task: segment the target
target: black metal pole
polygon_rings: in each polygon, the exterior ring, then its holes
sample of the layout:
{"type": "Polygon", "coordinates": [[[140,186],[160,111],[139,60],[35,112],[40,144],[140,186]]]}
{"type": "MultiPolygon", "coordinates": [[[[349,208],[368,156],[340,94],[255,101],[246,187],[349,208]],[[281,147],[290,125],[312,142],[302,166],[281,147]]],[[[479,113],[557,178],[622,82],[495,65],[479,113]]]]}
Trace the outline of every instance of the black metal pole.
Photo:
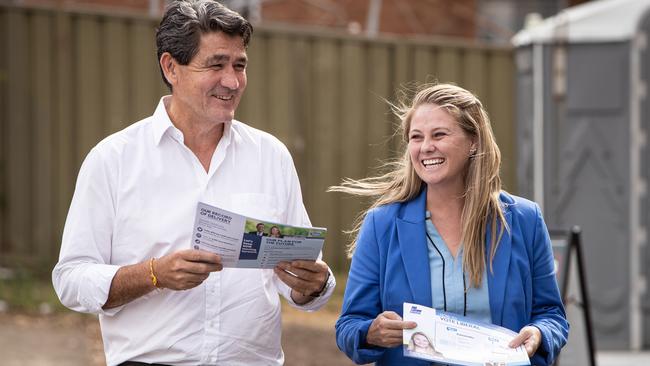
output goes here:
{"type": "Polygon", "coordinates": [[[596,366],[595,351],[595,344],[593,332],[590,302],[587,287],[588,287],[586,278],[585,269],[581,245],[581,230],[579,226],[574,226],[571,230],[571,245],[575,247],[577,258],[578,273],[581,286],[580,287],[582,300],[582,304],[586,326],[588,347],[590,362],[590,366],[596,366]]]}

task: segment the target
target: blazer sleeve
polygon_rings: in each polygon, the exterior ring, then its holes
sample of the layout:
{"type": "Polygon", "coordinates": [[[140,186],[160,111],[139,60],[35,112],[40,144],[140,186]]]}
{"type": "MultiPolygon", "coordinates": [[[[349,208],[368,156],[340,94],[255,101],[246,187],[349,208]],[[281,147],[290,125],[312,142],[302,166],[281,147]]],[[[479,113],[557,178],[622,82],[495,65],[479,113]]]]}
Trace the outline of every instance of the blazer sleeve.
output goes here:
{"type": "Polygon", "coordinates": [[[380,254],[375,230],[374,211],[370,211],[366,216],[357,239],[356,248],[352,260],[343,302],[341,314],[336,323],[336,339],[339,349],[357,364],[364,364],[377,361],[385,352],[385,348],[366,345],[366,338],[368,330],[372,322],[382,311],[380,292],[380,254]]]}
{"type": "Polygon", "coordinates": [[[535,204],[535,227],[533,244],[532,279],[532,305],[531,324],[541,331],[542,337],[540,347],[531,360],[532,365],[551,365],[567,341],[569,326],[557,284],[553,254],[549,234],[539,207],[535,204]]]}

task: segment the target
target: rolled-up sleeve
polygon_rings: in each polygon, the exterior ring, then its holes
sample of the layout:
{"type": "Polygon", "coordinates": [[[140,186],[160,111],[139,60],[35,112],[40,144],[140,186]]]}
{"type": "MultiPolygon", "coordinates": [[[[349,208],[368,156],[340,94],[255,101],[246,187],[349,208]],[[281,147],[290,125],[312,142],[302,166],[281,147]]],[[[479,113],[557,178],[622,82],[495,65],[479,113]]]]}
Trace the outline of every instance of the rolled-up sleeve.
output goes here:
{"type": "Polygon", "coordinates": [[[61,302],[70,309],[81,312],[110,315],[117,313],[122,307],[113,308],[107,311],[101,309],[108,297],[112,280],[120,266],[110,265],[112,233],[115,211],[114,196],[116,180],[113,174],[117,174],[102,157],[96,147],[87,156],[80,170],[64,229],[59,260],[52,273],[53,286],[61,302]]]}

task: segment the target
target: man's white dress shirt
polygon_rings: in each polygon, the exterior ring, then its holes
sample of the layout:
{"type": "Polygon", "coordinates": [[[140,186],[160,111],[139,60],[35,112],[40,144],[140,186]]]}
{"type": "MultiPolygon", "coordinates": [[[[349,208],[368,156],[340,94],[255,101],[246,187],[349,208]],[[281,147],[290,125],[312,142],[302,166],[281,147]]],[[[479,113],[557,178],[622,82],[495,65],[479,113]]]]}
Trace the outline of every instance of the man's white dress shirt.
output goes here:
{"type": "Polygon", "coordinates": [[[197,158],[183,143],[183,134],[172,123],[167,114],[163,97],[153,115],[105,139],[90,151],[81,168],[65,226],[59,261],[53,272],[54,287],[63,304],[76,311],[99,314],[107,365],[116,365],[126,360],[177,365],[277,365],[283,363],[279,292],[293,305],[307,311],[319,309],[329,298],[335,285],[333,275],[324,295],[300,307],[291,300],[289,287],[269,270],[228,268],[211,274],[200,286],[186,291],[156,290],[121,307],[103,311],[113,277],[120,266],[133,264],[189,248],[197,202],[201,201],[241,214],[267,221],[303,226],[311,225],[303,204],[299,182],[291,156],[285,146],[271,135],[236,121],[225,124],[224,133],[214,153],[207,174],[197,158]]]}

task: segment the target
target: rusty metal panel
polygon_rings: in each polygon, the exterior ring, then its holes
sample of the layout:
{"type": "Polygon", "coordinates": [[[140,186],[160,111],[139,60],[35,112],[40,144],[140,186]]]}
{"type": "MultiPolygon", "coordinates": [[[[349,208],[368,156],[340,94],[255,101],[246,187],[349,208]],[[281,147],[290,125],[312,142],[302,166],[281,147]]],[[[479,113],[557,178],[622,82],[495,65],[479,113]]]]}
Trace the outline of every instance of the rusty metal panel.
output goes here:
{"type": "Polygon", "coordinates": [[[34,189],[31,165],[34,146],[34,139],[32,123],[30,85],[30,67],[29,40],[29,17],[33,15],[25,10],[11,9],[4,15],[10,35],[7,44],[9,58],[7,61],[6,104],[7,127],[3,130],[7,133],[5,142],[6,160],[2,163],[6,168],[6,204],[7,210],[5,240],[10,254],[27,257],[33,247],[33,231],[30,226],[32,218],[30,214],[34,189]]]}
{"type": "Polygon", "coordinates": [[[5,234],[9,211],[7,205],[8,190],[7,188],[6,177],[8,173],[7,166],[6,140],[8,124],[7,106],[8,80],[8,65],[9,57],[8,46],[9,40],[8,17],[8,12],[4,11],[0,11],[0,254],[4,254],[9,252],[9,246],[5,234]]]}
{"type": "MultiPolygon", "coordinates": [[[[102,47],[106,64],[102,72],[106,91],[104,101],[106,105],[106,127],[107,133],[117,132],[132,123],[129,117],[129,83],[130,75],[124,70],[129,70],[129,52],[128,48],[129,42],[129,31],[128,22],[122,19],[107,18],[101,25],[102,29],[102,47]]],[[[155,67],[154,63],[151,67],[155,67]]]]}
{"type": "Polygon", "coordinates": [[[153,112],[161,95],[162,84],[163,82],[160,73],[156,54],[155,37],[155,29],[156,22],[145,19],[136,19],[129,22],[129,32],[128,36],[129,42],[129,64],[128,74],[130,83],[128,89],[130,97],[129,119],[128,124],[144,118],[150,116],[153,112]]]}
{"type": "Polygon", "coordinates": [[[293,99],[291,91],[294,65],[292,65],[291,50],[291,43],[289,37],[285,35],[277,35],[269,38],[268,49],[268,57],[264,62],[268,67],[269,85],[273,85],[273,92],[269,94],[269,113],[265,122],[269,124],[268,131],[287,144],[287,146],[291,146],[293,129],[292,112],[293,99]]]}
{"type": "Polygon", "coordinates": [[[77,133],[76,163],[80,166],[87,153],[105,136],[105,125],[104,121],[105,111],[104,86],[101,72],[105,65],[102,53],[100,18],[92,15],[83,15],[74,19],[74,56],[73,63],[75,68],[74,83],[74,104],[75,108],[74,115],[74,127],[77,133]]]}
{"type": "Polygon", "coordinates": [[[75,158],[76,146],[76,134],[74,118],[74,89],[72,83],[74,75],[73,54],[73,18],[70,13],[58,12],[55,16],[55,22],[53,29],[56,39],[53,58],[55,66],[55,75],[53,90],[55,101],[55,110],[54,114],[56,120],[54,133],[55,147],[51,162],[53,166],[55,177],[54,187],[55,205],[53,236],[57,239],[52,242],[52,249],[55,254],[53,259],[58,257],[59,242],[62,235],[63,227],[72,196],[79,166],[75,158]]]}
{"type": "Polygon", "coordinates": [[[236,118],[254,127],[266,130],[269,125],[268,116],[267,93],[268,80],[269,76],[267,66],[267,52],[268,36],[264,34],[255,34],[251,41],[247,50],[248,61],[247,70],[248,85],[236,113],[236,118]]]}
{"type": "Polygon", "coordinates": [[[328,227],[328,241],[323,250],[327,260],[337,261],[338,250],[334,243],[341,243],[341,231],[332,228],[341,226],[338,203],[325,193],[328,186],[338,183],[338,170],[341,126],[340,122],[339,105],[340,78],[336,77],[340,72],[340,65],[338,58],[340,51],[339,44],[334,40],[323,39],[315,41],[313,48],[314,56],[313,72],[314,90],[313,95],[313,115],[310,121],[310,129],[307,135],[307,145],[313,147],[306,152],[310,163],[307,173],[310,177],[310,185],[306,192],[308,210],[315,224],[328,227]]]}
{"type": "Polygon", "coordinates": [[[31,78],[30,82],[31,96],[30,108],[32,112],[32,129],[30,139],[33,139],[33,161],[30,165],[34,182],[31,208],[32,216],[31,228],[33,235],[31,254],[41,258],[45,258],[52,254],[52,243],[56,242],[53,218],[54,210],[54,197],[53,193],[54,179],[53,165],[50,160],[54,152],[54,141],[52,137],[55,129],[53,83],[54,85],[54,69],[51,62],[54,51],[52,39],[53,13],[40,11],[35,13],[29,18],[30,71],[31,78]]]}
{"type": "Polygon", "coordinates": [[[514,108],[513,101],[515,96],[513,88],[514,84],[514,66],[512,53],[508,51],[495,50],[488,53],[487,62],[487,73],[488,77],[487,84],[487,94],[482,100],[489,114],[493,130],[502,155],[502,162],[501,175],[502,183],[505,189],[511,192],[516,192],[515,171],[516,158],[515,151],[515,135],[516,131],[513,127],[512,122],[514,118],[514,108]]]}

